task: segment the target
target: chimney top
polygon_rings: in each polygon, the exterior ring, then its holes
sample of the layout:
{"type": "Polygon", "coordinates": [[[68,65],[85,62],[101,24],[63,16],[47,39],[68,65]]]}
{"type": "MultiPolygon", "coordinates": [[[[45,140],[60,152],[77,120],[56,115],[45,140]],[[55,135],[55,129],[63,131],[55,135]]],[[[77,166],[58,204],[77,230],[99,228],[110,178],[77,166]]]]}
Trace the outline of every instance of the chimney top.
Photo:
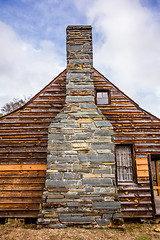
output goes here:
{"type": "Polygon", "coordinates": [[[66,102],[73,103],[76,101],[83,102],[90,102],[94,103],[94,92],[93,77],[92,73],[93,69],[93,65],[92,42],[92,27],[89,25],[79,25],[77,26],[68,26],[67,29],[67,65],[66,84],[67,82],[67,93],[66,102]]]}
{"type": "Polygon", "coordinates": [[[67,30],[72,30],[70,29],[77,30],[75,29],[79,30],[82,29],[80,30],[87,29],[85,30],[92,29],[92,26],[90,25],[69,25],[67,28],[67,30]]]}

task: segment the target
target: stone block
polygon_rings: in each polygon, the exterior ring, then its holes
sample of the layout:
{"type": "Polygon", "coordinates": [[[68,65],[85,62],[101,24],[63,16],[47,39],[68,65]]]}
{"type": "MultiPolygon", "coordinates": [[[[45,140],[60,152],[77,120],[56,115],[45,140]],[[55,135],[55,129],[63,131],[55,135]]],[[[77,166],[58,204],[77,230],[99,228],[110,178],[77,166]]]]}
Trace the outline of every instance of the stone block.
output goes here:
{"type": "Polygon", "coordinates": [[[47,198],[50,199],[60,199],[64,198],[64,195],[58,194],[48,194],[47,198]]]}
{"type": "Polygon", "coordinates": [[[88,149],[88,143],[83,142],[81,143],[72,143],[73,150],[74,149],[78,149],[79,150],[84,149],[88,149]]]}
{"type": "Polygon", "coordinates": [[[116,213],[114,214],[113,215],[113,219],[119,218],[123,218],[123,214],[121,213],[116,213]]]}
{"type": "Polygon", "coordinates": [[[41,221],[41,224],[46,225],[50,224],[50,219],[44,219],[42,223],[41,221]]]}
{"type": "Polygon", "coordinates": [[[69,113],[69,115],[74,117],[75,119],[84,118],[91,118],[97,115],[97,112],[92,112],[94,111],[90,112],[81,112],[73,113],[69,113]]]}
{"type": "Polygon", "coordinates": [[[65,194],[65,198],[68,199],[79,199],[81,197],[77,194],[65,194]]]}
{"type": "Polygon", "coordinates": [[[110,166],[106,166],[108,167],[104,169],[93,169],[93,174],[110,174],[112,171],[110,166]]]}
{"type": "Polygon", "coordinates": [[[53,151],[61,151],[72,150],[71,143],[69,142],[65,142],[57,143],[53,142],[49,144],[48,147],[49,152],[50,150],[53,151]]]}
{"type": "Polygon", "coordinates": [[[94,124],[92,123],[82,123],[82,128],[86,128],[90,130],[90,129],[93,130],[96,128],[94,124]]]}
{"type": "Polygon", "coordinates": [[[93,122],[91,118],[81,118],[77,120],[77,122],[78,124],[91,123],[93,122]]]}
{"type": "Polygon", "coordinates": [[[80,133],[76,134],[70,137],[72,138],[69,139],[74,140],[83,140],[90,139],[92,137],[92,133],[80,133]]]}
{"type": "Polygon", "coordinates": [[[115,200],[114,196],[105,196],[104,199],[105,202],[113,202],[115,200]]]}
{"type": "MultiPolygon", "coordinates": [[[[46,175],[50,176],[49,177],[49,179],[62,179],[62,173],[47,173],[46,175]]],[[[47,179],[48,179],[48,178],[47,177],[47,179]]]]}
{"type": "Polygon", "coordinates": [[[51,133],[53,134],[48,134],[48,139],[60,140],[64,140],[64,134],[60,133],[51,133]]]}
{"type": "Polygon", "coordinates": [[[60,198],[49,198],[45,201],[48,203],[54,204],[52,203],[56,204],[59,204],[66,203],[66,199],[62,198],[64,199],[60,198]]]}
{"type": "Polygon", "coordinates": [[[112,150],[110,149],[101,149],[96,151],[98,152],[96,153],[101,154],[108,154],[112,153],[112,150]]]}
{"type": "Polygon", "coordinates": [[[96,142],[98,143],[93,143],[91,144],[91,148],[94,150],[106,149],[110,149],[110,150],[114,151],[114,144],[110,143],[106,144],[100,143],[96,142]]]}
{"type": "Polygon", "coordinates": [[[74,217],[70,216],[72,217],[66,215],[65,217],[65,215],[61,216],[60,214],[59,218],[62,223],[68,223],[73,224],[71,223],[78,224],[84,224],[93,223],[95,221],[95,217],[89,216],[84,217],[80,217],[76,216],[78,217],[74,217]]]}
{"type": "MultiPolygon", "coordinates": [[[[67,123],[69,122],[65,123],[63,128],[67,130],[68,128],[69,129],[72,129],[80,127],[79,126],[79,125],[75,123],[67,123]]],[[[71,116],[73,114],[74,116],[74,113],[70,113],[71,116]]],[[[65,134],[67,135],[67,131],[66,132],[65,134]]],[[[66,136],[65,135],[65,137],[66,137],[66,136]]]]}
{"type": "Polygon", "coordinates": [[[87,139],[86,142],[93,143],[102,143],[100,144],[105,143],[112,143],[111,138],[111,136],[104,136],[106,137],[93,138],[87,139]]]}
{"type": "Polygon", "coordinates": [[[78,158],[74,156],[76,155],[66,155],[63,157],[57,157],[57,158],[56,162],[59,163],[73,163],[78,161],[78,158]]]}
{"type": "Polygon", "coordinates": [[[73,169],[73,164],[71,163],[54,163],[50,165],[50,169],[53,170],[57,170],[61,172],[64,172],[68,170],[69,171],[73,169]]]}
{"type": "Polygon", "coordinates": [[[68,192],[68,187],[62,186],[49,186],[51,187],[47,187],[48,192],[51,193],[57,193],[55,194],[59,193],[57,194],[63,194],[67,192],[68,192]]]}
{"type": "MultiPolygon", "coordinates": [[[[57,218],[52,218],[51,221],[52,224],[55,224],[59,222],[59,219],[57,218]]],[[[57,217],[58,217],[58,216],[57,215],[57,217]]]]}
{"type": "Polygon", "coordinates": [[[79,102],[77,103],[82,102],[94,102],[94,97],[92,96],[67,96],[66,99],[66,103],[71,103],[71,102],[73,103],[76,102],[74,103],[79,102]]]}
{"type": "Polygon", "coordinates": [[[115,187],[111,187],[105,186],[107,187],[103,187],[99,186],[101,187],[95,187],[94,189],[95,193],[99,193],[102,194],[102,193],[106,195],[111,195],[115,194],[115,187]]]}
{"type": "Polygon", "coordinates": [[[89,193],[94,192],[94,188],[90,186],[86,186],[85,188],[85,192],[89,193]]]}
{"type": "Polygon", "coordinates": [[[59,128],[63,127],[63,124],[59,122],[55,123],[57,122],[52,122],[49,127],[49,131],[53,132],[55,131],[52,131],[52,129],[59,128]]]}
{"type": "Polygon", "coordinates": [[[114,133],[115,132],[111,129],[106,129],[108,130],[104,129],[97,129],[95,132],[95,137],[98,136],[98,137],[101,136],[112,136],[114,133]]]}
{"type": "MultiPolygon", "coordinates": [[[[75,59],[70,59],[70,64],[78,64],[79,65],[83,64],[83,68],[87,62],[87,64],[92,64],[92,59],[88,59],[82,58],[83,59],[77,58],[73,58],[75,59]]],[[[81,57],[84,56],[85,58],[85,54],[82,55],[82,53],[81,53],[81,57]]]]}
{"type": "Polygon", "coordinates": [[[76,217],[83,217],[85,215],[82,213],[72,213],[71,216],[76,217]]]}
{"type": "Polygon", "coordinates": [[[72,150],[70,151],[64,151],[64,154],[68,155],[72,156],[70,155],[75,155],[76,157],[77,151],[72,150]]]}
{"type": "MultiPolygon", "coordinates": [[[[79,154],[78,159],[79,157],[79,162],[83,162],[100,163],[104,162],[105,163],[113,163],[115,162],[115,158],[114,154],[110,153],[111,154],[96,154],[92,153],[94,154],[79,154]]],[[[98,145],[99,147],[99,144],[98,145]]]]}
{"type": "Polygon", "coordinates": [[[82,49],[82,44],[72,44],[74,45],[70,44],[70,46],[68,43],[67,48],[67,52],[68,50],[70,54],[71,51],[81,51],[82,49]]]}
{"type": "Polygon", "coordinates": [[[89,178],[87,179],[82,179],[82,184],[86,185],[87,183],[87,185],[96,186],[112,186],[113,184],[112,180],[111,179],[107,179],[99,178],[100,179],[96,178],[89,178]]]}
{"type": "Polygon", "coordinates": [[[115,179],[115,174],[102,174],[103,179],[104,178],[108,178],[115,179]]]}
{"type": "Polygon", "coordinates": [[[87,200],[98,201],[103,201],[103,197],[98,196],[100,197],[96,196],[93,196],[89,195],[88,196],[84,196],[83,195],[82,200],[86,200],[87,202],[87,200]]]}
{"type": "Polygon", "coordinates": [[[67,179],[80,179],[81,178],[81,174],[77,173],[73,174],[75,173],[68,172],[65,172],[64,174],[64,178],[67,179]]]}
{"type": "Polygon", "coordinates": [[[93,202],[93,210],[116,210],[121,208],[120,203],[121,202],[93,202]]]}
{"type": "Polygon", "coordinates": [[[82,173],[84,179],[85,178],[101,178],[101,174],[85,173],[82,173]]]}
{"type": "Polygon", "coordinates": [[[104,219],[96,219],[96,223],[97,221],[98,225],[103,226],[109,225],[111,222],[108,218],[108,220],[104,219]]]}
{"type": "Polygon", "coordinates": [[[48,226],[52,229],[62,229],[66,227],[65,225],[61,224],[52,224],[48,226]]]}
{"type": "Polygon", "coordinates": [[[110,213],[106,214],[108,213],[104,214],[103,213],[102,218],[105,219],[105,218],[108,219],[112,219],[113,214],[110,213]]]}
{"type": "MultiPolygon", "coordinates": [[[[69,84],[66,85],[66,90],[82,90],[80,91],[88,89],[89,90],[94,90],[94,86],[92,85],[86,85],[88,84],[83,85],[69,84]]],[[[83,73],[76,75],[78,74],[72,73],[67,73],[68,76],[69,74],[71,82],[77,79],[83,79],[81,80],[86,79],[87,79],[86,73],[83,74],[83,73]]],[[[90,77],[89,75],[88,78],[90,77]]]]}
{"type": "Polygon", "coordinates": [[[46,186],[67,186],[72,185],[77,186],[81,185],[81,181],[79,180],[46,180],[46,186]]]}
{"type": "MultiPolygon", "coordinates": [[[[67,114],[65,113],[61,113],[57,114],[53,120],[52,124],[53,123],[55,123],[59,121],[60,122],[62,120],[67,118],[67,114]]],[[[52,126],[51,124],[50,126],[52,126]]]]}
{"type": "Polygon", "coordinates": [[[78,202],[67,202],[67,206],[70,207],[78,207],[78,202]]]}
{"type": "Polygon", "coordinates": [[[87,103],[81,103],[80,106],[82,109],[97,109],[97,106],[95,104],[87,103]]]}
{"type": "Polygon", "coordinates": [[[48,153],[47,157],[47,161],[48,163],[53,162],[55,162],[57,157],[56,155],[49,155],[48,153]]]}
{"type": "Polygon", "coordinates": [[[95,121],[96,128],[97,127],[112,127],[112,123],[111,125],[110,121],[106,120],[101,120],[103,121],[95,121]]]}

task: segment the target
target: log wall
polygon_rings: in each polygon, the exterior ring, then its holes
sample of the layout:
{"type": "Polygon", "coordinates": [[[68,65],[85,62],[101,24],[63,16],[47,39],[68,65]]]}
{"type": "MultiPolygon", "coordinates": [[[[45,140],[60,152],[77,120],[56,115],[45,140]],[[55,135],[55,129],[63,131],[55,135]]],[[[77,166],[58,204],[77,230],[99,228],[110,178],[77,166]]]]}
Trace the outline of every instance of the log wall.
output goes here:
{"type": "MultiPolygon", "coordinates": [[[[66,88],[65,87],[66,72],[64,71],[23,107],[12,113],[0,118],[0,209],[0,217],[37,217],[43,189],[45,181],[45,175],[47,150],[48,132],[48,127],[52,120],[60,111],[64,105],[66,88]]],[[[119,196],[121,201],[123,214],[127,217],[147,216],[152,216],[151,194],[149,180],[148,162],[147,157],[149,153],[160,153],[160,120],[142,109],[133,101],[122,92],[107,79],[96,70],[94,68],[94,80],[95,90],[106,89],[110,91],[110,104],[105,106],[99,106],[102,112],[111,122],[114,127],[115,133],[115,144],[133,144],[134,152],[134,156],[136,163],[137,177],[135,182],[131,184],[123,184],[119,185],[119,196]]]]}
{"type": "Polygon", "coordinates": [[[64,105],[66,88],[65,87],[65,73],[63,72],[25,105],[19,110],[5,116],[0,119],[0,197],[0,217],[37,217],[39,212],[42,193],[44,188],[47,157],[48,127],[53,117],[55,117],[64,105]]]}
{"type": "Polygon", "coordinates": [[[152,212],[152,203],[150,185],[149,177],[148,160],[148,154],[160,153],[160,120],[151,114],[146,111],[142,109],[132,100],[128,97],[115,86],[107,79],[97,71],[95,69],[94,76],[95,90],[100,89],[108,89],[110,92],[110,104],[105,106],[98,106],[101,110],[104,115],[109,119],[114,127],[115,133],[115,144],[132,144],[134,152],[135,168],[136,180],[132,183],[118,184],[118,189],[119,195],[121,202],[122,210],[125,217],[151,217],[153,213],[152,212]]]}

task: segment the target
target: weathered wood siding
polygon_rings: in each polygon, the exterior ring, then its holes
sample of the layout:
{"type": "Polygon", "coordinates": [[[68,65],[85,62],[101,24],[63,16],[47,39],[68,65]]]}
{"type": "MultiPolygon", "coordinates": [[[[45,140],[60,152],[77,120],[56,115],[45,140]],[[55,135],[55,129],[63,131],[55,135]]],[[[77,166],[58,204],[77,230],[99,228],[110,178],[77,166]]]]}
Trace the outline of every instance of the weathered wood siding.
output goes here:
{"type": "Polygon", "coordinates": [[[61,109],[64,104],[65,98],[65,71],[54,80],[24,106],[20,109],[0,119],[0,217],[37,217],[38,212],[45,181],[45,176],[47,156],[48,127],[52,119],[61,109]]]}
{"type": "MultiPolygon", "coordinates": [[[[22,108],[0,119],[0,210],[0,217],[37,217],[41,200],[41,196],[45,181],[45,175],[47,151],[48,127],[52,119],[63,107],[65,100],[65,70],[55,79],[33,98],[22,108]]],[[[147,153],[160,153],[160,120],[142,109],[96,70],[94,68],[94,78],[95,90],[104,89],[110,90],[111,104],[104,106],[99,106],[104,115],[110,120],[114,127],[115,133],[115,144],[133,144],[136,162],[137,176],[137,181],[132,184],[123,184],[119,185],[119,194],[122,205],[122,210],[125,216],[152,216],[151,195],[149,180],[147,153]]]]}
{"type": "Polygon", "coordinates": [[[98,105],[104,115],[110,120],[114,127],[115,133],[115,144],[133,144],[134,158],[136,162],[137,178],[135,182],[126,184],[119,184],[119,196],[121,201],[123,214],[127,217],[131,217],[142,216],[146,217],[148,216],[152,216],[152,212],[151,195],[149,177],[148,162],[147,155],[151,153],[160,153],[160,120],[151,114],[142,109],[133,101],[122,92],[107,79],[95,70],[94,73],[95,85],[95,89],[109,89],[110,93],[111,100],[109,105],[103,106],[98,105]]]}

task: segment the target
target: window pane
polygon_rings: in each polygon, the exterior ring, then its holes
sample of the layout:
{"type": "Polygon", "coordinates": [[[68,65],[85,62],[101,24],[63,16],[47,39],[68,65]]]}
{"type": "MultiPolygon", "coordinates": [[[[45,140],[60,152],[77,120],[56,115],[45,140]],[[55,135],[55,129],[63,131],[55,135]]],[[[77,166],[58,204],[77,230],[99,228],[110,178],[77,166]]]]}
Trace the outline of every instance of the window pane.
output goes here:
{"type": "Polygon", "coordinates": [[[97,92],[97,98],[102,98],[102,92],[97,92]]]}
{"type": "Polygon", "coordinates": [[[104,99],[101,98],[97,99],[97,104],[103,104],[103,100],[104,99]]]}
{"type": "Polygon", "coordinates": [[[108,92],[103,92],[102,94],[103,98],[107,98],[108,96],[108,92]]]}

